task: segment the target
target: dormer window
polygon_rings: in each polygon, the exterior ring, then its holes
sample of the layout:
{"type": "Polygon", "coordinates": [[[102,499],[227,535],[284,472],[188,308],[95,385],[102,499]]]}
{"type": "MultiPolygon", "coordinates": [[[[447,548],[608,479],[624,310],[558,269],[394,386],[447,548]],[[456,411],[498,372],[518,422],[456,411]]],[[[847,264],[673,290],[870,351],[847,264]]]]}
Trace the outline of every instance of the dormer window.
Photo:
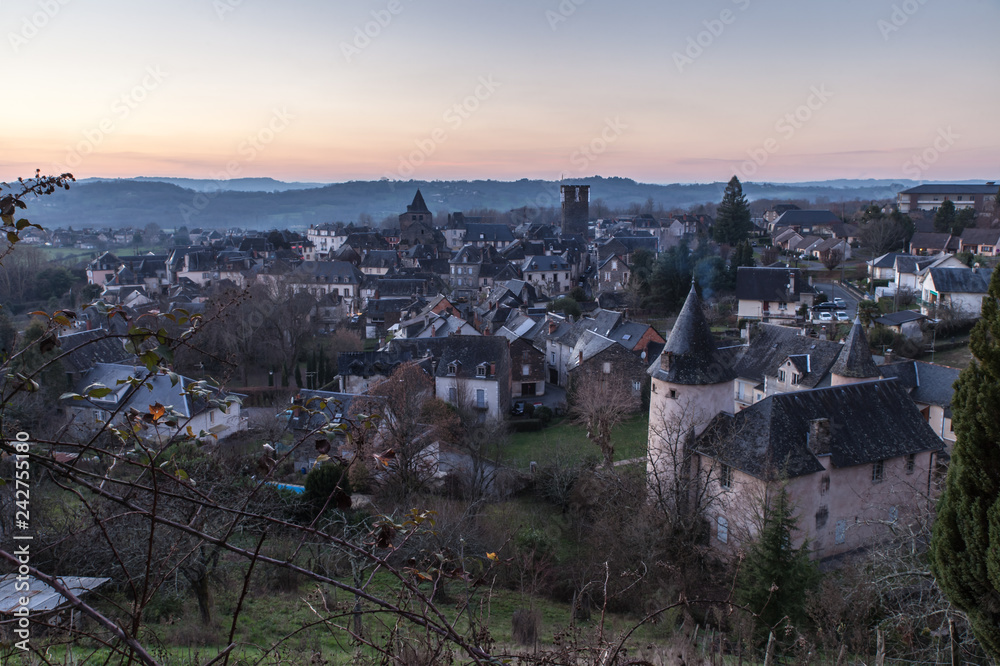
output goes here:
{"type": "Polygon", "coordinates": [[[453,362],[448,364],[448,374],[453,376],[458,374],[458,362],[453,362]]]}
{"type": "Polygon", "coordinates": [[[783,369],[778,371],[778,381],[782,383],[784,383],[786,379],[786,375],[784,370],[783,369]]]}
{"type": "Polygon", "coordinates": [[[483,377],[487,377],[488,373],[488,369],[489,369],[487,364],[484,363],[477,366],[476,371],[476,376],[481,378],[483,377]]]}

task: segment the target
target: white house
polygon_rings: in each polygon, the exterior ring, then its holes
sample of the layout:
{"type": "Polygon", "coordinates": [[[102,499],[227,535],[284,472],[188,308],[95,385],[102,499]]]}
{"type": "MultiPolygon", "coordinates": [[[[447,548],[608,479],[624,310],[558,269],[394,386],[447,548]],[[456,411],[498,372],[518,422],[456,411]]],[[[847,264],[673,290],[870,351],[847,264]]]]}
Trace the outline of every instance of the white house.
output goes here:
{"type": "Polygon", "coordinates": [[[94,432],[109,422],[119,426],[131,420],[140,426],[137,434],[144,439],[165,444],[175,436],[187,432],[188,426],[194,434],[209,433],[221,438],[247,428],[247,419],[243,414],[239,394],[225,392],[202,381],[180,376],[175,384],[166,374],[152,374],[143,366],[115,363],[97,363],[77,384],[77,393],[101,395],[80,400],[68,399],[63,403],[73,420],[73,426],[85,432],[94,432]],[[162,415],[157,417],[158,408],[163,408],[162,415]]]}

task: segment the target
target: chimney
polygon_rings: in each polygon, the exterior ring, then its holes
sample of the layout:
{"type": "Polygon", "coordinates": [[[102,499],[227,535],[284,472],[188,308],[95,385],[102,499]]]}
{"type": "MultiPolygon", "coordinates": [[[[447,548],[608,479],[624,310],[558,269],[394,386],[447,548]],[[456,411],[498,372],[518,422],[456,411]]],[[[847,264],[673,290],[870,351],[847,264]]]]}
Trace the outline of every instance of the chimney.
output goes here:
{"type": "Polygon", "coordinates": [[[669,351],[664,351],[661,355],[660,362],[661,370],[665,371],[669,371],[672,363],[673,352],[669,351]]]}
{"type": "Polygon", "coordinates": [[[896,360],[895,355],[892,349],[886,349],[884,356],[883,364],[888,364],[892,363],[896,360]]]}
{"type": "Polygon", "coordinates": [[[578,365],[582,365],[583,361],[583,356],[582,351],[579,351],[578,354],[578,365]]]}
{"type": "Polygon", "coordinates": [[[549,335],[550,335],[554,334],[558,327],[558,323],[553,320],[550,320],[548,324],[548,331],[549,335]]]}
{"type": "Polygon", "coordinates": [[[794,271],[789,271],[789,275],[788,288],[790,294],[795,294],[795,275],[794,271]]]}
{"type": "Polygon", "coordinates": [[[825,455],[831,452],[830,444],[831,436],[830,422],[828,418],[818,418],[810,421],[807,443],[807,449],[815,455],[825,455]]]}

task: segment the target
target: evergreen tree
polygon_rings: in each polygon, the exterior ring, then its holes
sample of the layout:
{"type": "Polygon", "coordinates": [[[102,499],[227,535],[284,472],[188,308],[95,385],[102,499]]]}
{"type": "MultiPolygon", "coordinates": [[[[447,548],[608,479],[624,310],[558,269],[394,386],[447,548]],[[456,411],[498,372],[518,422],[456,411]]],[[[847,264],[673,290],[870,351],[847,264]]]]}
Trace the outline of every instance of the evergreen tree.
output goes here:
{"type": "Polygon", "coordinates": [[[713,237],[717,242],[735,245],[741,241],[747,239],[752,229],[751,213],[739,179],[734,175],[726,187],[722,201],[719,205],[713,230],[713,237]]]}
{"type": "MultiPolygon", "coordinates": [[[[815,564],[809,558],[808,544],[792,549],[793,533],[797,530],[796,521],[792,515],[793,508],[786,490],[782,487],[779,493],[771,502],[765,501],[763,526],[758,538],[749,548],[737,582],[737,600],[758,614],[756,626],[756,639],[765,640],[769,632],[785,618],[794,626],[800,626],[807,620],[804,606],[806,592],[814,588],[820,576],[815,564]]],[[[775,630],[776,637],[784,633],[775,630]]]]}
{"type": "Polygon", "coordinates": [[[694,260],[685,241],[660,254],[654,266],[650,281],[650,286],[654,303],[656,308],[666,312],[675,312],[679,310],[685,299],[690,288],[694,260]]]}
{"type": "Polygon", "coordinates": [[[736,280],[739,267],[752,267],[756,265],[753,254],[753,249],[749,240],[746,240],[736,246],[733,256],[730,261],[729,274],[729,288],[734,289],[736,285],[736,280]]]}
{"type": "Polygon", "coordinates": [[[1000,271],[994,271],[987,294],[982,303],[982,316],[971,332],[970,345],[974,358],[956,382],[952,405],[954,427],[957,437],[952,453],[944,490],[938,503],[938,515],[933,527],[930,555],[935,578],[949,600],[967,614],[976,637],[994,659],[1000,659],[1000,304],[1000,271]]]}
{"type": "Polygon", "coordinates": [[[934,217],[934,227],[936,232],[943,233],[952,233],[954,227],[956,222],[956,210],[953,202],[946,199],[938,209],[934,217]]]}

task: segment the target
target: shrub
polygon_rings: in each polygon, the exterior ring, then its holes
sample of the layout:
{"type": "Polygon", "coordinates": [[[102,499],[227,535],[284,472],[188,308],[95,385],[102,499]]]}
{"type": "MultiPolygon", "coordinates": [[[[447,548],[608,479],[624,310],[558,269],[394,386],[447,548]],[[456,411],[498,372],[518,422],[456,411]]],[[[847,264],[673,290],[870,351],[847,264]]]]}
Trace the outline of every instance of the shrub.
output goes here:
{"type": "Polygon", "coordinates": [[[331,463],[324,463],[313,468],[306,477],[304,491],[302,495],[302,507],[305,519],[312,520],[326,505],[326,509],[345,509],[350,508],[350,497],[352,490],[347,468],[343,465],[331,463]]]}
{"type": "Polygon", "coordinates": [[[535,409],[534,416],[541,422],[543,426],[547,425],[551,420],[553,416],[553,412],[550,408],[546,406],[542,406],[535,409]]]}

